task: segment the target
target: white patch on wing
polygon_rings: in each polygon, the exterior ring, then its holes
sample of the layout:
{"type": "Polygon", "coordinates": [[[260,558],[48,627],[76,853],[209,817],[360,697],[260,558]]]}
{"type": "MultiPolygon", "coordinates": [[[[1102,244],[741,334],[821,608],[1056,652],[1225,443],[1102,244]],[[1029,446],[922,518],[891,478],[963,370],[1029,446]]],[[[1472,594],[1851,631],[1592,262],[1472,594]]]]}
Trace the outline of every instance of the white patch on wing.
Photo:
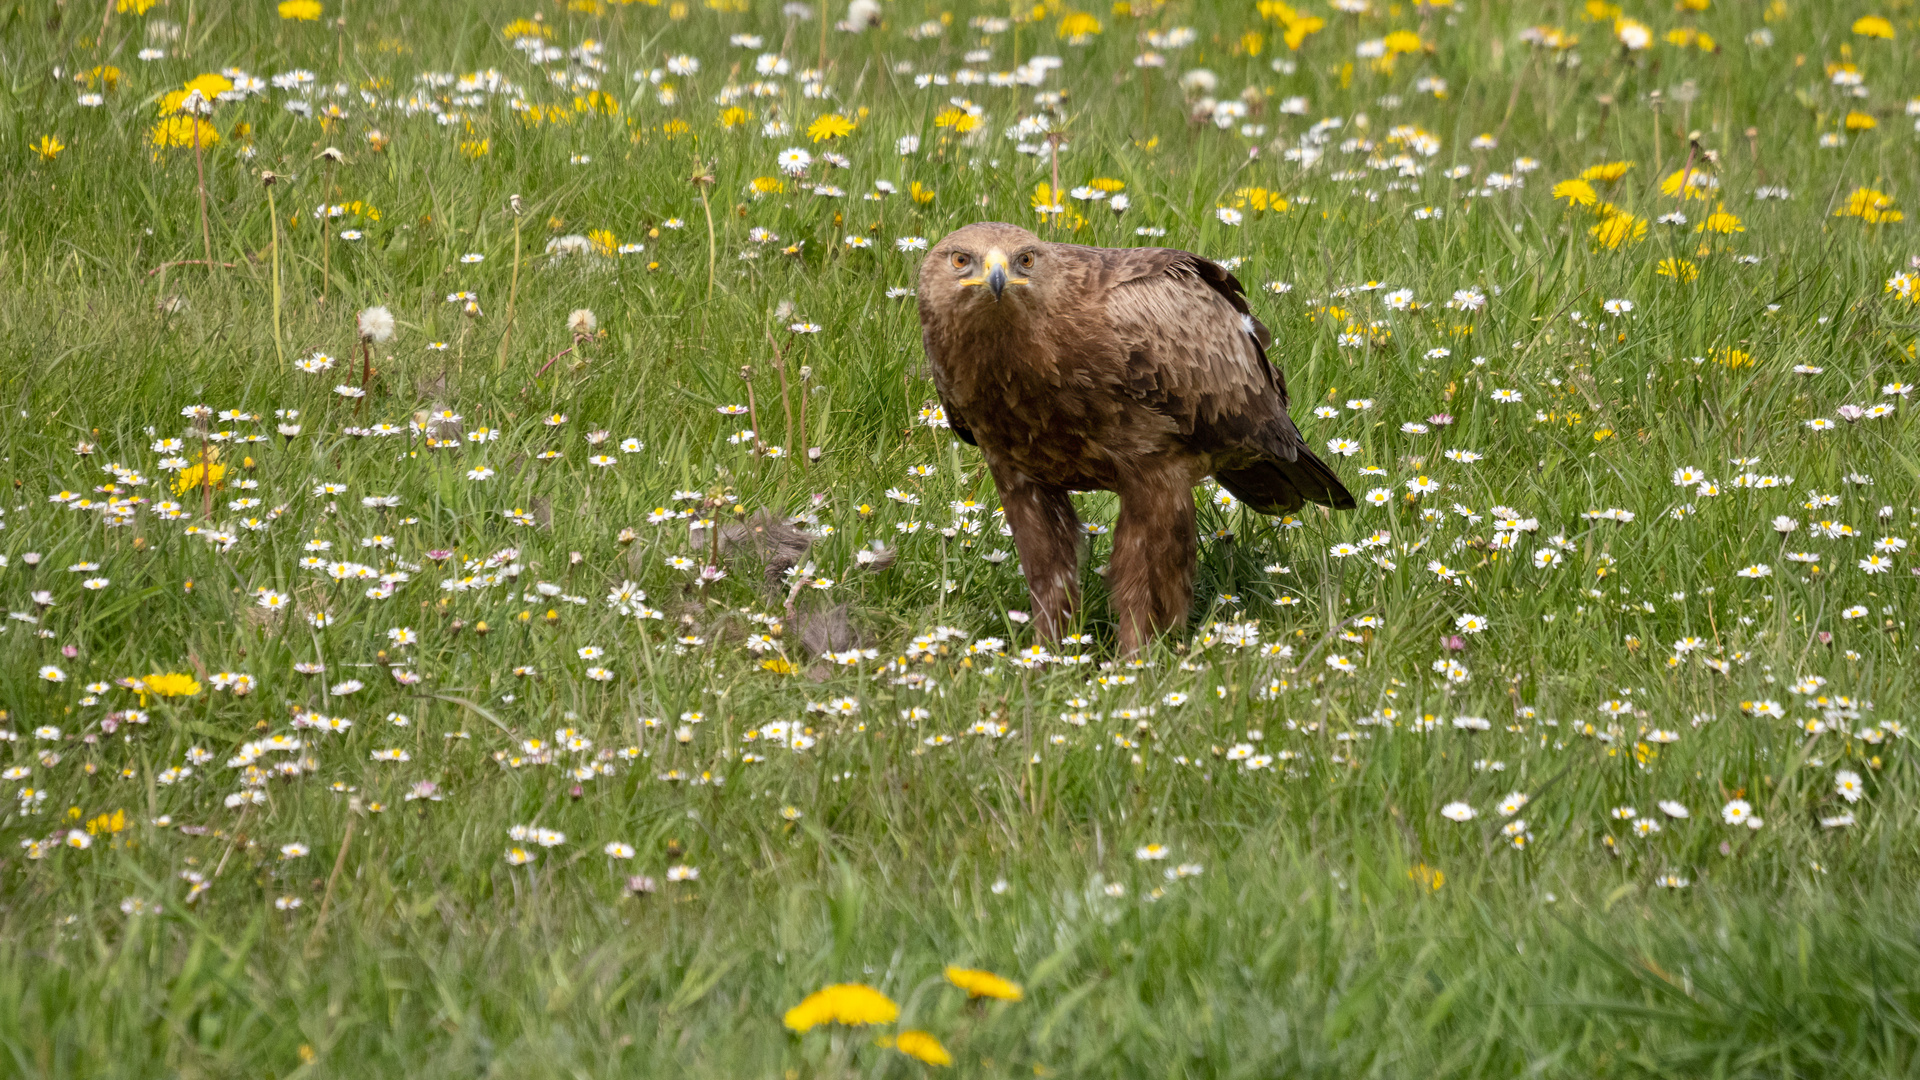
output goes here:
{"type": "Polygon", "coordinates": [[[1258,336],[1255,323],[1251,315],[1243,313],[1240,317],[1242,325],[1246,333],[1257,340],[1258,336]]]}

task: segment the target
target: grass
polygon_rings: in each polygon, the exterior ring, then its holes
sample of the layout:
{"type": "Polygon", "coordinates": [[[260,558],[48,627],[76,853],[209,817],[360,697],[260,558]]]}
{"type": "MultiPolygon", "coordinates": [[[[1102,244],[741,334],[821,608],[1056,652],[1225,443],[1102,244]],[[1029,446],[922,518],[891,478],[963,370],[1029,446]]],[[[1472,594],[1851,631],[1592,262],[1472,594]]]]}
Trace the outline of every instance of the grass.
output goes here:
{"type": "MultiPolygon", "coordinates": [[[[1120,12],[885,3],[879,29],[850,34],[766,4],[407,7],[143,6],[24,6],[3,17],[0,476],[13,490],[0,532],[7,807],[0,817],[0,1048],[9,1071],[44,1076],[904,1076],[934,1070],[887,1045],[900,1031],[930,1031],[970,1075],[1877,1076],[1913,1074],[1920,1049],[1913,728],[1916,515],[1914,250],[1913,13],[1817,4],[1375,6],[1373,13],[1184,3],[1120,12]],[[1136,668],[1117,663],[1099,580],[1090,573],[1084,664],[1023,665],[1025,594],[978,454],[916,419],[931,401],[910,297],[919,253],[894,246],[986,216],[1082,243],[1176,245],[1238,262],[1310,443],[1350,440],[1338,471],[1382,505],[1271,522],[1210,501],[1195,621],[1136,668]],[[317,79],[214,105],[205,145],[152,145],[168,93],[229,66],[317,79]],[[703,516],[757,525],[804,514],[812,587],[767,582],[750,550],[687,529],[703,516]],[[863,981],[899,1003],[898,1023],[789,1032],[781,1016],[811,991],[863,981]],[[1131,207],[1073,196],[1047,221],[1054,165],[1004,130],[1042,112],[1064,138],[1059,187],[1118,181],[1131,207]],[[916,74],[1003,70],[1052,53],[1040,86],[915,85],[916,74]],[[362,400],[357,312],[378,304],[398,319],[362,400]],[[985,967],[1021,985],[1022,1001],[970,1001],[942,969],[985,967]],[[405,573],[387,595],[300,565],[317,557],[405,573]],[[422,75],[492,70],[515,86],[482,93],[422,75]],[[205,444],[217,449],[218,485],[181,482],[205,444]],[[1580,191],[1556,186],[1608,161],[1634,165],[1580,191]],[[805,133],[830,110],[857,126],[829,143],[805,133]],[[512,29],[564,54],[536,66],[505,32],[512,29]],[[788,146],[816,158],[805,180],[780,172],[788,146]],[[762,52],[790,64],[751,93],[762,52]],[[602,599],[628,581],[643,618],[602,599]],[[802,89],[824,54],[830,99],[802,89]],[[1707,199],[1662,193],[1703,174],[1707,199]],[[1499,505],[1538,529],[1495,529],[1499,505]]],[[[1112,498],[1092,493],[1082,516],[1111,523],[1112,498]]]]}

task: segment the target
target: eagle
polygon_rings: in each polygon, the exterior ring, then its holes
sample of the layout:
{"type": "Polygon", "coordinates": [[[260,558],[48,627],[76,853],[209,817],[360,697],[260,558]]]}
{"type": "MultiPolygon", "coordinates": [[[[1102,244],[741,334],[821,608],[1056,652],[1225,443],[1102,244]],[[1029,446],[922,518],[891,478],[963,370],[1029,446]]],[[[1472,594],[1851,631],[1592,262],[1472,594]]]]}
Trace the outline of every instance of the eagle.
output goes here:
{"type": "Polygon", "coordinates": [[[920,267],[917,293],[924,347],[946,419],[958,437],[980,449],[997,489],[1032,598],[1034,620],[1044,641],[1058,640],[1078,609],[1081,526],[1069,497],[1073,491],[1112,490],[1121,502],[1107,575],[1123,653],[1136,654],[1159,633],[1186,624],[1199,552],[1193,488],[1207,476],[1260,514],[1289,514],[1308,502],[1349,510],[1355,500],[1328,466],[1308,449],[1289,415],[1285,377],[1268,360],[1269,330],[1253,317],[1239,280],[1219,263],[1185,251],[1159,248],[1113,249],[1049,242],[1011,224],[983,222],[956,229],[931,248],[920,267]]]}

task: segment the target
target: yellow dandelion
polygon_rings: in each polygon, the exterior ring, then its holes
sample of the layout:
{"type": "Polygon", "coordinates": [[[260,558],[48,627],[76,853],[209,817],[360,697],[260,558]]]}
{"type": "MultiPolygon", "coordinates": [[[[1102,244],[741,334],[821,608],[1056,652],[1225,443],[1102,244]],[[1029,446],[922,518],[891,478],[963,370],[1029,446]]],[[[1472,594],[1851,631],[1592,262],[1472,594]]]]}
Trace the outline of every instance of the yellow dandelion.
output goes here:
{"type": "Polygon", "coordinates": [[[1402,29],[1388,34],[1381,40],[1388,55],[1419,53],[1425,47],[1416,32],[1402,29]]]}
{"type": "Polygon", "coordinates": [[[89,835],[116,834],[124,830],[127,824],[127,817],[123,808],[109,813],[103,813],[86,822],[84,826],[89,835]]]}
{"type": "Polygon", "coordinates": [[[951,106],[936,115],[935,126],[943,128],[951,128],[954,132],[963,134],[975,130],[981,123],[980,118],[966,110],[951,106]]]}
{"type": "Polygon", "coordinates": [[[1256,7],[1263,18],[1280,23],[1283,28],[1283,38],[1290,50],[1298,51],[1306,37],[1323,29],[1326,24],[1322,17],[1302,13],[1281,0],[1260,0],[1256,7]]]}
{"type": "Polygon", "coordinates": [[[278,14],[283,20],[300,21],[317,21],[322,13],[322,5],[316,0],[283,0],[277,7],[278,14]]]}
{"type": "Polygon", "coordinates": [[[52,162],[67,146],[55,136],[43,135],[38,143],[31,148],[44,160],[52,162]]]}
{"type": "Polygon", "coordinates": [[[1862,36],[1891,40],[1895,39],[1895,27],[1889,19],[1878,15],[1870,15],[1856,19],[1851,28],[1853,33],[1862,36]]]}
{"type": "Polygon", "coordinates": [[[1598,204],[1598,196],[1587,180],[1575,178],[1558,182],[1551,190],[1551,197],[1556,200],[1565,199],[1570,206],[1592,207],[1598,204]]]}
{"type": "Polygon", "coordinates": [[[153,125],[148,134],[148,142],[157,149],[171,147],[191,147],[197,144],[203,148],[218,142],[220,137],[213,125],[199,118],[180,115],[173,115],[165,118],[153,125]]]}
{"type": "Polygon", "coordinates": [[[1258,211],[1284,212],[1290,208],[1290,202],[1278,192],[1258,187],[1236,189],[1235,196],[1237,201],[1236,205],[1242,205],[1258,211]]]}
{"type": "Polygon", "coordinates": [[[731,129],[745,123],[748,118],[746,111],[738,106],[725,108],[720,115],[721,126],[725,129],[731,129]]]}
{"type": "Polygon", "coordinates": [[[1713,362],[1732,370],[1750,366],[1754,363],[1750,352],[1729,347],[1718,347],[1711,351],[1710,358],[1713,362]]]}
{"type": "Polygon", "coordinates": [[[572,105],[576,113],[598,113],[604,115],[617,115],[619,111],[618,101],[605,91],[593,90],[583,96],[576,96],[572,105]]]}
{"type": "Polygon", "coordinates": [[[1432,892],[1437,892],[1443,887],[1445,880],[1444,872],[1437,868],[1430,867],[1422,863],[1408,870],[1408,878],[1414,881],[1432,892]]]}
{"type": "Polygon", "coordinates": [[[782,1023],[792,1031],[803,1033],[820,1024],[835,1023],[850,1025],[883,1024],[892,1022],[898,1018],[898,1006],[880,991],[863,984],[851,983],[830,985],[809,995],[785,1014],[782,1023]]]}
{"type": "Polygon", "coordinates": [[[837,113],[827,113],[815,119],[809,127],[807,132],[812,141],[817,143],[847,136],[855,130],[855,123],[846,117],[837,113]]]}
{"type": "Polygon", "coordinates": [[[1000,1000],[1019,1001],[1025,996],[1020,986],[990,972],[976,969],[967,969],[949,966],[945,970],[945,976],[953,984],[965,990],[971,998],[988,997],[1000,1000]]]}
{"type": "Polygon", "coordinates": [[[510,41],[531,36],[549,38],[553,35],[551,29],[544,23],[522,18],[508,23],[501,31],[503,38],[510,41]]]}
{"type": "Polygon", "coordinates": [[[1683,283],[1695,281],[1699,275],[1698,267],[1688,259],[1662,258],[1655,267],[1657,275],[1674,279],[1683,283]]]}
{"type": "Polygon", "coordinates": [[[190,465],[179,472],[172,485],[175,495],[183,495],[199,489],[204,485],[216,489],[222,487],[227,467],[217,461],[218,452],[210,448],[206,456],[207,461],[190,465]]]}
{"type": "Polygon", "coordinates": [[[1862,131],[1871,130],[1877,127],[1877,120],[1870,114],[1856,110],[1847,113],[1844,120],[1844,128],[1849,131],[1862,131]]]}
{"type": "Polygon", "coordinates": [[[1904,219],[1903,213],[1894,207],[1892,197],[1876,190],[1864,187],[1857,187],[1848,196],[1846,200],[1834,213],[1835,217],[1852,216],[1874,224],[1899,222],[1904,219]]]}
{"type": "Polygon", "coordinates": [[[909,195],[915,203],[924,205],[932,203],[936,197],[936,193],[932,188],[924,186],[920,181],[913,181],[910,186],[909,195]]]}
{"type": "Polygon", "coordinates": [[[1665,196],[1704,200],[1713,197],[1718,187],[1718,181],[1713,175],[1697,167],[1692,167],[1674,171],[1662,180],[1660,190],[1665,196]]]}
{"type": "Polygon", "coordinates": [[[780,675],[794,675],[799,670],[793,662],[784,657],[777,657],[762,661],[760,665],[762,669],[780,675]]]}
{"type": "Polygon", "coordinates": [[[1745,231],[1744,224],[1737,216],[1725,210],[1723,203],[1700,224],[1695,231],[1728,234],[1745,231]]]}
{"type": "Polygon", "coordinates": [[[202,686],[193,676],[182,673],[151,674],[139,680],[145,692],[164,697],[189,697],[196,696],[202,691],[202,686]]]}
{"type": "Polygon", "coordinates": [[[1124,190],[1126,182],[1116,179],[1102,177],[1091,180],[1088,186],[1111,194],[1124,190]]]}
{"type": "Polygon", "coordinates": [[[611,231],[604,229],[589,230],[586,235],[589,242],[600,255],[610,256],[614,254],[617,244],[616,238],[611,231]]]}
{"type": "Polygon", "coordinates": [[[1640,242],[1645,237],[1648,227],[1646,219],[1625,211],[1615,209],[1605,215],[1601,221],[1589,229],[1589,233],[1598,244],[1610,250],[1619,249],[1623,244],[1640,242]]]}
{"type": "Polygon", "coordinates": [[[1579,173],[1579,179],[1589,181],[1613,182],[1622,178],[1636,163],[1629,161],[1616,161],[1591,166],[1579,173]]]}
{"type": "Polygon", "coordinates": [[[928,1032],[920,1030],[908,1030],[900,1033],[893,1043],[893,1048],[928,1065],[943,1067],[952,1064],[952,1056],[938,1038],[928,1032]]]}
{"type": "Polygon", "coordinates": [[[1057,37],[1067,40],[1081,40],[1102,33],[1103,27],[1097,18],[1085,12],[1069,12],[1062,17],[1057,28],[1057,37]]]}
{"type": "Polygon", "coordinates": [[[210,103],[216,101],[219,95],[232,89],[233,83],[221,75],[210,73],[204,73],[185,83],[182,87],[163,96],[160,103],[160,114],[164,116],[177,112],[184,101],[192,92],[197,91],[210,103]]]}

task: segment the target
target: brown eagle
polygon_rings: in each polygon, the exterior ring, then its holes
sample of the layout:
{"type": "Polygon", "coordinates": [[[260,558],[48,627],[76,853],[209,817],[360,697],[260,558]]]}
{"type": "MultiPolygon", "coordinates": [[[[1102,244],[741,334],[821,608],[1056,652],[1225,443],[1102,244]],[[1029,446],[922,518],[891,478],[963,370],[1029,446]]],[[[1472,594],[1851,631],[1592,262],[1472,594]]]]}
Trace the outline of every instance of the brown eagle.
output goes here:
{"type": "Polygon", "coordinates": [[[918,297],[924,344],[945,414],[957,436],[979,447],[993,476],[1024,570],[1042,637],[1058,639],[1078,603],[1081,528],[1068,493],[1096,489],[1116,492],[1121,502],[1108,577],[1124,652],[1137,652],[1154,634],[1184,624],[1191,600],[1198,546],[1193,487],[1207,475],[1261,514],[1286,514],[1310,501],[1345,510],[1356,503],[1328,466],[1309,451],[1288,414],[1284,377],[1265,357],[1270,333],[1253,318],[1239,281],[1220,264],[1187,252],[1160,248],[1110,249],[1047,242],[1012,224],[977,223],[952,232],[933,247],[920,267],[918,297]]]}

